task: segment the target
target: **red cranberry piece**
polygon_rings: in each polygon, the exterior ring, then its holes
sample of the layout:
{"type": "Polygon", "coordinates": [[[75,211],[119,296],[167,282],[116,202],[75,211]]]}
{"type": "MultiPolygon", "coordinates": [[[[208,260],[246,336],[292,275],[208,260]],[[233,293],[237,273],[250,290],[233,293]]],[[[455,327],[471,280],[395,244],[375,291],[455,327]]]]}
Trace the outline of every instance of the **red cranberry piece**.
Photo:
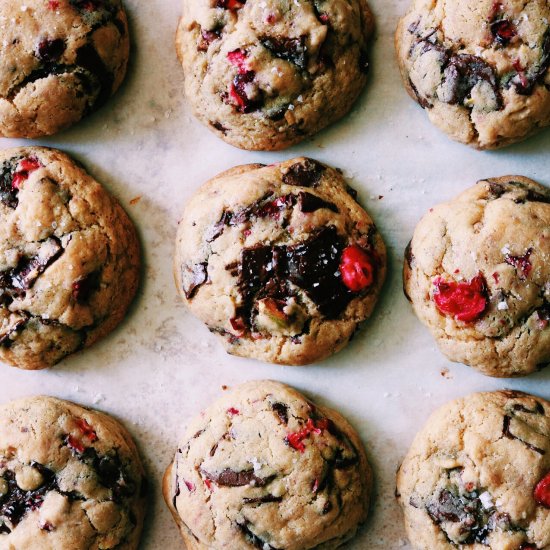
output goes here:
{"type": "Polygon", "coordinates": [[[341,277],[343,282],[347,288],[354,292],[358,292],[372,285],[374,280],[374,267],[371,259],[363,249],[356,245],[351,245],[344,249],[341,259],[340,268],[341,277]]]}
{"type": "Polygon", "coordinates": [[[246,93],[246,85],[253,82],[255,76],[254,72],[250,71],[243,74],[236,75],[231,85],[229,94],[237,106],[237,110],[242,113],[248,113],[254,111],[257,107],[256,102],[249,99],[246,93]]]}
{"type": "Polygon", "coordinates": [[[309,418],[305,426],[302,430],[287,435],[285,440],[288,445],[302,453],[305,452],[305,446],[303,442],[311,433],[321,434],[323,430],[328,429],[329,422],[326,418],[315,422],[310,418],[309,418]]]}
{"type": "Polygon", "coordinates": [[[520,546],[519,550],[538,550],[538,547],[534,544],[528,543],[524,543],[520,546]]]}
{"type": "Polygon", "coordinates": [[[77,419],[76,423],[80,430],[83,436],[87,438],[90,442],[94,442],[98,440],[98,437],[96,433],[93,429],[91,425],[84,419],[77,419]]]}
{"type": "Polygon", "coordinates": [[[219,8],[234,10],[236,10],[240,9],[245,6],[246,0],[217,0],[216,6],[219,8]]]}
{"type": "Polygon", "coordinates": [[[231,64],[235,65],[238,69],[239,74],[242,75],[246,74],[248,71],[246,64],[247,52],[241,49],[237,49],[232,51],[227,54],[227,58],[231,64]]]}
{"type": "Polygon", "coordinates": [[[36,52],[37,57],[42,61],[47,62],[53,62],[58,60],[63,54],[66,48],[66,42],[62,39],[43,39],[38,45],[36,52]]]}
{"type": "Polygon", "coordinates": [[[69,448],[70,449],[80,454],[82,454],[85,450],[85,448],[81,441],[80,441],[72,435],[68,435],[66,438],[66,443],[69,448]]]}
{"type": "Polygon", "coordinates": [[[525,69],[522,65],[520,60],[518,59],[514,61],[513,66],[517,72],[521,87],[522,90],[528,90],[530,86],[530,82],[525,73],[525,69]]]}
{"type": "Polygon", "coordinates": [[[487,307],[488,302],[487,295],[487,286],[483,275],[479,274],[470,281],[466,282],[448,282],[439,277],[434,280],[435,291],[433,297],[437,308],[441,313],[451,316],[457,320],[467,322],[471,322],[476,320],[483,314],[487,307]]]}
{"type": "Polygon", "coordinates": [[[227,413],[232,416],[238,415],[240,414],[239,410],[233,407],[232,407],[227,410],[227,413]]]}
{"type": "Polygon", "coordinates": [[[243,334],[246,330],[246,324],[244,320],[240,317],[230,318],[230,323],[233,329],[237,332],[239,336],[243,334]]]}
{"type": "Polygon", "coordinates": [[[196,488],[194,484],[191,482],[184,480],[184,483],[186,487],[190,493],[194,492],[196,488]]]}
{"type": "Polygon", "coordinates": [[[540,480],[536,486],[534,492],[534,497],[536,502],[541,505],[547,508],[550,508],[550,472],[545,477],[540,480]]]}
{"type": "Polygon", "coordinates": [[[59,7],[59,0],[49,0],[48,4],[48,8],[51,10],[57,10],[59,7]]]}
{"type": "Polygon", "coordinates": [[[510,42],[517,34],[517,31],[513,23],[506,19],[499,19],[501,20],[494,21],[491,25],[491,31],[494,37],[495,41],[504,46],[510,42]]]}
{"type": "Polygon", "coordinates": [[[19,163],[16,171],[13,175],[12,182],[12,189],[16,190],[20,189],[22,185],[28,178],[29,174],[33,172],[42,166],[39,161],[35,158],[29,158],[25,159],[22,159],[19,163]]]}
{"type": "Polygon", "coordinates": [[[515,267],[519,275],[522,279],[526,279],[529,275],[532,269],[532,265],[529,259],[534,249],[530,248],[523,256],[513,256],[507,255],[505,259],[506,263],[515,267]]]}

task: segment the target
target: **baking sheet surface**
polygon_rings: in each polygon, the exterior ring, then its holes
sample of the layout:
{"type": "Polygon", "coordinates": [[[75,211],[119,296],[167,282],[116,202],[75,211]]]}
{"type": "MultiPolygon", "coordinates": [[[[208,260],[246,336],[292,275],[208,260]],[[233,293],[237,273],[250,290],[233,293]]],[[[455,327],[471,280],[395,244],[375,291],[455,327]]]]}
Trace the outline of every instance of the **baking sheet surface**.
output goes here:
{"type": "MultiPolygon", "coordinates": [[[[193,119],[182,97],[183,76],[172,45],[180,9],[180,0],[125,0],[129,13],[134,46],[129,75],[122,89],[105,108],[69,131],[34,143],[61,148],[83,162],[90,172],[119,198],[139,228],[144,248],[144,279],[139,296],[126,322],[100,344],[69,359],[50,371],[25,372],[1,365],[0,402],[42,392],[99,408],[122,420],[138,442],[152,483],[151,503],[142,546],[144,550],[182,548],[179,536],[161,497],[161,478],[188,420],[222,393],[222,385],[231,386],[250,379],[270,378],[289,383],[320,402],[338,409],[355,425],[367,447],[377,479],[370,520],[349,548],[374,550],[408,548],[401,516],[394,499],[395,471],[412,440],[432,410],[448,400],[471,392],[511,387],[550,398],[549,370],[521,380],[495,380],[445,360],[412,312],[401,290],[402,254],[417,221],[433,204],[449,199],[483,177],[520,173],[550,186],[548,155],[550,130],[501,152],[481,153],[452,142],[430,125],[424,112],[409,99],[400,83],[393,47],[393,32],[399,16],[406,10],[408,0],[370,0],[378,22],[369,85],[350,115],[312,140],[280,153],[249,153],[226,145],[193,119]],[[290,369],[227,356],[214,336],[185,310],[175,292],[171,265],[176,226],[185,201],[203,181],[234,165],[255,162],[271,163],[305,154],[342,169],[377,224],[388,246],[390,267],[387,283],[375,314],[343,352],[317,366],[290,369]]],[[[20,145],[23,141],[0,139],[0,147],[20,145]]]]}

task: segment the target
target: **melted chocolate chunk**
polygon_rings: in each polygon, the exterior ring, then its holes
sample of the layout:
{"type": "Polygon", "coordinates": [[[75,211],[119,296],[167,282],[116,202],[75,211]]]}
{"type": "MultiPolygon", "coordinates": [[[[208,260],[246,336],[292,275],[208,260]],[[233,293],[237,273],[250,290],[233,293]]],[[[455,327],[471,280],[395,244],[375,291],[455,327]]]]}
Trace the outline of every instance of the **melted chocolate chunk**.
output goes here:
{"type": "Polygon", "coordinates": [[[229,130],[229,129],[225,127],[218,121],[212,121],[214,122],[210,122],[211,126],[217,130],[221,132],[225,135],[226,135],[229,130]]]}
{"type": "Polygon", "coordinates": [[[99,85],[99,92],[92,108],[97,109],[105,103],[111,95],[114,79],[113,74],[108,70],[100,56],[92,44],[86,44],[78,49],[76,53],[76,64],[86,70],[99,85]]]}
{"type": "Polygon", "coordinates": [[[36,51],[36,55],[41,61],[49,63],[56,61],[62,56],[65,51],[66,47],[66,42],[62,39],[53,39],[55,40],[44,39],[39,43],[36,51]]]}
{"type": "Polygon", "coordinates": [[[447,102],[451,104],[462,104],[478,83],[484,81],[489,83],[494,92],[496,98],[499,104],[501,100],[494,68],[485,61],[479,57],[467,54],[458,54],[452,56],[444,72],[446,85],[448,89],[448,93],[447,102]]]}
{"type": "Polygon", "coordinates": [[[248,542],[249,542],[255,547],[261,550],[281,550],[283,549],[278,549],[272,546],[264,540],[252,532],[250,526],[252,525],[248,521],[244,520],[236,523],[236,524],[239,529],[244,535],[248,542]]]}
{"type": "Polygon", "coordinates": [[[5,161],[0,168],[0,201],[6,206],[13,209],[17,208],[18,204],[18,189],[13,186],[13,175],[16,170],[19,158],[12,158],[12,159],[5,161]]]}
{"type": "Polygon", "coordinates": [[[305,187],[311,187],[315,188],[319,182],[325,169],[323,165],[312,159],[304,159],[304,161],[295,164],[289,167],[287,171],[283,176],[282,179],[285,184],[289,185],[305,187]]]}
{"type": "Polygon", "coordinates": [[[488,190],[490,197],[488,197],[492,200],[498,199],[499,198],[506,193],[505,187],[501,184],[490,180],[486,180],[488,181],[488,190]]]}
{"type": "Polygon", "coordinates": [[[221,35],[221,31],[219,30],[210,31],[206,30],[201,30],[201,38],[197,47],[198,51],[206,52],[211,43],[219,39],[221,35]]]}
{"type": "Polygon", "coordinates": [[[50,238],[42,244],[39,250],[38,255],[32,258],[26,258],[20,262],[18,266],[11,274],[11,283],[14,289],[24,292],[32,287],[37,279],[63,252],[60,242],[55,238],[50,238]]]}
{"type": "Polygon", "coordinates": [[[539,448],[532,444],[525,441],[519,437],[518,437],[511,432],[511,425],[512,417],[508,415],[505,415],[503,421],[503,426],[502,431],[504,436],[512,440],[517,440],[524,444],[528,448],[537,453],[541,455],[545,455],[546,451],[540,448],[539,448]]]}
{"type": "Polygon", "coordinates": [[[266,37],[260,39],[261,44],[276,57],[291,62],[301,69],[304,70],[307,66],[307,49],[305,43],[305,35],[298,38],[288,38],[266,37]]]}
{"type": "Polygon", "coordinates": [[[286,425],[288,424],[288,406],[282,403],[278,402],[276,403],[272,403],[271,406],[272,410],[276,413],[282,423],[286,425]]]}
{"type": "Polygon", "coordinates": [[[228,468],[218,473],[211,473],[201,469],[201,471],[206,478],[216,483],[217,485],[231,487],[240,487],[248,485],[252,485],[258,487],[263,487],[272,481],[273,477],[261,478],[255,475],[254,470],[247,470],[238,472],[228,468]]]}
{"type": "Polygon", "coordinates": [[[2,328],[0,330],[0,346],[7,347],[11,346],[12,340],[12,336],[18,332],[24,329],[28,321],[29,317],[26,313],[11,313],[7,321],[8,322],[4,321],[2,328]]]}
{"type": "Polygon", "coordinates": [[[298,195],[298,204],[302,212],[307,213],[311,213],[324,208],[331,210],[333,212],[338,213],[339,211],[335,204],[326,201],[317,196],[310,193],[304,192],[300,192],[298,195]]]}
{"type": "Polygon", "coordinates": [[[277,497],[273,495],[266,495],[262,497],[252,498],[244,498],[243,500],[244,504],[255,504],[272,503],[276,502],[277,503],[282,502],[283,498],[281,497],[277,497]]]}
{"type": "Polygon", "coordinates": [[[208,273],[207,269],[208,265],[205,261],[205,263],[195,264],[192,269],[192,279],[188,286],[185,285],[185,281],[183,281],[183,288],[185,295],[188,300],[192,299],[201,286],[207,282],[208,277],[208,273]]]}
{"type": "Polygon", "coordinates": [[[74,300],[81,304],[86,304],[90,299],[94,292],[96,292],[100,287],[100,282],[101,272],[93,272],[83,279],[73,283],[73,289],[72,293],[74,300]]]}
{"type": "MultiPolygon", "coordinates": [[[[24,491],[16,483],[15,472],[8,470],[2,476],[8,487],[7,491],[0,499],[0,519],[5,518],[10,522],[12,526],[16,526],[29,511],[40,508],[47,492],[58,488],[54,472],[42,465],[36,462],[32,462],[30,466],[34,468],[43,476],[43,482],[38,488],[31,491],[24,491]]],[[[4,533],[8,533],[12,530],[6,525],[4,520],[2,527],[4,533]]]]}

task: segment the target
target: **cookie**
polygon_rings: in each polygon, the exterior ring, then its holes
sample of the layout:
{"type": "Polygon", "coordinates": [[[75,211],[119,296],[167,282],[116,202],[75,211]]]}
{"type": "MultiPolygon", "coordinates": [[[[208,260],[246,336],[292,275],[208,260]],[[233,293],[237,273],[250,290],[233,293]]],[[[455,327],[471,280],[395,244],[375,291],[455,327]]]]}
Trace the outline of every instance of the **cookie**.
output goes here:
{"type": "Polygon", "coordinates": [[[536,550],[550,547],[550,414],[550,402],[518,391],[500,391],[474,394],[446,404],[432,415],[423,429],[417,435],[398,472],[396,494],[404,512],[406,528],[413,548],[419,550],[486,549],[493,550],[536,550]]]}
{"type": "Polygon", "coordinates": [[[232,0],[192,0],[185,2],[176,40],[177,51],[185,72],[185,94],[199,120],[218,136],[234,146],[252,150],[278,150],[296,144],[344,116],[350,109],[366,83],[368,41],[373,29],[373,18],[365,0],[297,0],[290,2],[267,0],[260,2],[232,0]]]}
{"type": "Polygon", "coordinates": [[[451,201],[431,209],[419,223],[407,251],[404,266],[404,289],[419,319],[430,329],[441,350],[450,360],[470,365],[487,375],[498,377],[522,376],[546,366],[550,360],[550,190],[522,176],[508,176],[481,181],[451,201]]]}
{"type": "Polygon", "coordinates": [[[550,4],[544,0],[524,2],[517,0],[473,0],[429,2],[422,0],[413,0],[410,10],[400,21],[396,33],[396,45],[403,81],[410,95],[426,110],[431,121],[453,139],[480,149],[494,149],[522,140],[539,128],[550,125],[550,4]]]}
{"type": "Polygon", "coordinates": [[[356,201],[354,191],[349,188],[338,171],[308,158],[298,158],[274,165],[246,165],[224,172],[208,182],[193,196],[186,208],[178,230],[174,268],[177,288],[190,310],[221,338],[229,353],[275,363],[301,365],[320,360],[342,349],[348,342],[360,323],[371,314],[384,280],[386,269],[386,255],[383,241],[371,219],[356,201]]]}
{"type": "Polygon", "coordinates": [[[129,52],[129,41],[127,19],[120,0],[27,0],[23,3],[10,0],[0,0],[0,55],[2,59],[0,66],[0,136],[33,138],[53,134],[74,124],[84,116],[100,107],[119,87],[125,75],[129,52]]]}
{"type": "Polygon", "coordinates": [[[165,500],[173,515],[189,550],[224,549],[303,550],[318,548],[326,550],[337,548],[353,537],[359,525],[366,519],[371,489],[371,473],[362,444],[354,430],[340,414],[327,408],[315,405],[294,389],[279,383],[265,380],[246,383],[229,392],[190,423],[173,462],[166,471],[163,488],[165,500]]]}
{"type": "Polygon", "coordinates": [[[136,292],[139,278],[139,245],[134,227],[124,211],[105,189],[67,156],[59,151],[37,147],[28,147],[0,151],[0,360],[23,369],[40,369],[54,365],[68,355],[92,344],[115,328],[121,321],[136,292]]]}
{"type": "Polygon", "coordinates": [[[62,549],[67,550],[109,549],[136,550],[138,546],[145,510],[145,476],[137,450],[128,432],[114,419],[102,413],[65,401],[49,397],[39,396],[10,402],[0,406],[0,546],[7,549],[46,550],[62,549]]]}

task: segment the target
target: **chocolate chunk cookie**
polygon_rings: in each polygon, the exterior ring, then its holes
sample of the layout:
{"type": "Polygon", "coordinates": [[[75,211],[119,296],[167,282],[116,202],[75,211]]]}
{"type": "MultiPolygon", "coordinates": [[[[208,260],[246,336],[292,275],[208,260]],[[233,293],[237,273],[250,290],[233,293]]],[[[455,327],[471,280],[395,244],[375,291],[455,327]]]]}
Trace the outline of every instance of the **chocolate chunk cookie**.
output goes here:
{"type": "Polygon", "coordinates": [[[371,314],[384,280],[386,269],[386,256],[384,244],[370,217],[355,200],[355,196],[338,171],[307,158],[299,158],[271,166],[255,165],[240,166],[221,174],[204,185],[191,200],[184,213],[178,232],[175,260],[175,279],[180,293],[192,312],[207,324],[210,330],[221,337],[229,353],[276,363],[298,365],[320,360],[340,350],[346,345],[360,323],[371,314]]]}
{"type": "Polygon", "coordinates": [[[278,150],[297,143],[344,116],[349,110],[366,83],[368,39],[373,29],[373,18],[365,0],[296,0],[289,2],[278,0],[251,1],[241,0],[192,0],[185,3],[177,37],[177,51],[185,71],[185,93],[198,119],[225,141],[240,148],[256,150],[278,150]]]}
{"type": "Polygon", "coordinates": [[[139,245],[134,227],[120,205],[93,179],[67,156],[57,150],[35,147],[0,151],[0,360],[25,369],[48,368],[75,351],[89,346],[112,330],[122,319],[136,291],[139,277],[139,245]]]}
{"type": "Polygon", "coordinates": [[[495,550],[542,550],[550,547],[550,417],[550,402],[515,390],[474,394],[447,404],[432,415],[423,429],[416,437],[397,475],[397,495],[404,512],[407,531],[413,548],[420,550],[486,549],[495,550]]]}
{"type": "Polygon", "coordinates": [[[404,287],[418,317],[431,331],[443,352],[451,360],[468,364],[490,376],[505,377],[526,375],[547,365],[550,359],[550,190],[528,179],[517,175],[481,181],[451,201],[431,209],[418,225],[406,254],[404,269],[404,287]]]}
{"type": "Polygon", "coordinates": [[[522,140],[539,128],[550,125],[550,4],[545,0],[522,1],[516,0],[472,0],[427,2],[423,0],[413,0],[409,13],[400,21],[396,35],[397,51],[404,83],[411,96],[426,110],[431,121],[454,139],[480,149],[494,149],[522,140]]]}
{"type": "Polygon", "coordinates": [[[53,134],[73,124],[103,104],[119,87],[124,77],[129,53],[129,42],[127,21],[120,0],[28,0],[24,1],[0,0],[0,121],[0,135],[7,137],[25,137],[30,138],[53,134]]]}
{"type": "Polygon", "coordinates": [[[279,383],[265,380],[246,383],[225,395],[191,423],[172,463],[167,470],[164,481],[164,496],[188,548],[194,550],[249,549],[278,550],[336,549],[353,537],[359,525],[366,519],[371,489],[371,473],[362,444],[354,430],[340,414],[327,408],[315,405],[294,389],[279,383]]]}
{"type": "Polygon", "coordinates": [[[145,484],[144,473],[137,450],[128,432],[112,418],[102,413],[51,397],[33,397],[7,403],[0,407],[0,547],[7,549],[46,550],[69,549],[73,550],[106,549],[135,550],[138,546],[145,508],[145,484]]]}

